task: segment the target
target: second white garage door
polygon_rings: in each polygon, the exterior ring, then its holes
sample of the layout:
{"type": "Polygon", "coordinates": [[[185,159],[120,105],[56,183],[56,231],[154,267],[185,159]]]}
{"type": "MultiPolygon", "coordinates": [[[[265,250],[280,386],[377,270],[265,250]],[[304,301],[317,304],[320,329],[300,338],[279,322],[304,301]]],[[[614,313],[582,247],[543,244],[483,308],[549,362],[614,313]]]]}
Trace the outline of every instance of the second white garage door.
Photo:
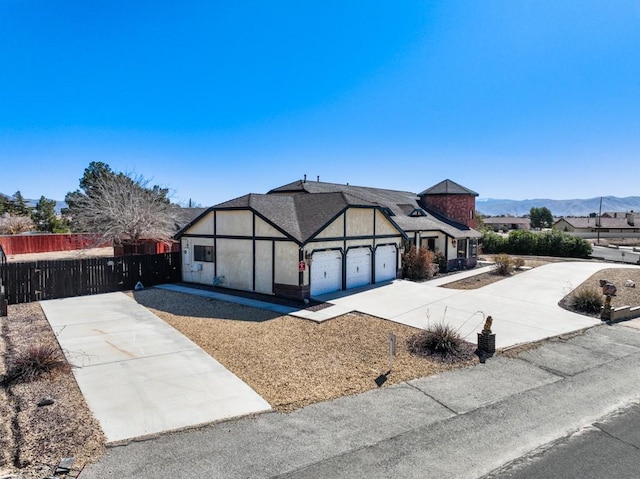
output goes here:
{"type": "Polygon", "coordinates": [[[315,296],[332,292],[342,289],[342,256],[340,252],[336,250],[326,251],[314,252],[312,258],[312,263],[310,268],[311,278],[311,283],[310,288],[312,296],[315,296]]]}
{"type": "Polygon", "coordinates": [[[395,245],[385,245],[383,246],[378,246],[375,251],[375,283],[396,279],[397,259],[396,249],[395,245]]]}
{"type": "Polygon", "coordinates": [[[347,253],[346,268],[346,288],[348,289],[369,284],[371,283],[371,250],[368,248],[355,248],[349,250],[347,253]]]}

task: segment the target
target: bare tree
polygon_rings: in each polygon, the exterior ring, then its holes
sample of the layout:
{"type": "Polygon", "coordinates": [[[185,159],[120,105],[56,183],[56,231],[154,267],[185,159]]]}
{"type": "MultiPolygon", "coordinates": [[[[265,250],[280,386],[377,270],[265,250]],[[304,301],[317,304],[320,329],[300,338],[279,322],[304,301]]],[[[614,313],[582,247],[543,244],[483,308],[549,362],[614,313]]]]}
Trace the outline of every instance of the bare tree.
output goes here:
{"type": "Polygon", "coordinates": [[[168,200],[168,190],[155,185],[149,188],[149,181],[140,176],[134,176],[129,174],[108,172],[94,178],[91,183],[91,187],[83,193],[79,191],[72,193],[72,201],[66,213],[71,217],[76,228],[81,231],[99,235],[101,243],[130,241],[135,244],[142,238],[168,242],[176,231],[176,208],[168,200]]]}
{"type": "Polygon", "coordinates": [[[0,234],[17,234],[32,231],[35,226],[30,217],[24,216],[13,215],[9,213],[5,213],[0,216],[0,234]]]}

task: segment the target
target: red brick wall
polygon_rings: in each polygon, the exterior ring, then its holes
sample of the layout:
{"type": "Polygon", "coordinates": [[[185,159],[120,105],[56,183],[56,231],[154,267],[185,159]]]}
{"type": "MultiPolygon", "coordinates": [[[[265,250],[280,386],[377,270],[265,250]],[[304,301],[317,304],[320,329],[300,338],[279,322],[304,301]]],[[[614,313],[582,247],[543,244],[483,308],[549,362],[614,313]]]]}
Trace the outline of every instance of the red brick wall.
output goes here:
{"type": "Polygon", "coordinates": [[[426,201],[426,206],[437,211],[451,219],[466,225],[471,228],[475,228],[475,197],[471,195],[427,195],[422,198],[426,201]]]}

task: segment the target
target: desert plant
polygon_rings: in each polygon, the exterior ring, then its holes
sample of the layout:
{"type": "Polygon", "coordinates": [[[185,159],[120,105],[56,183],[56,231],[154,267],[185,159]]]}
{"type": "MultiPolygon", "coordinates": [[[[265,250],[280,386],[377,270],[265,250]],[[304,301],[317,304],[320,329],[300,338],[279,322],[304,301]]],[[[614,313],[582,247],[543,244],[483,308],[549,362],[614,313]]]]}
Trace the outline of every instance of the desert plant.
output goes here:
{"type": "Polygon", "coordinates": [[[466,359],[464,354],[465,350],[464,345],[466,344],[459,334],[457,330],[444,323],[437,323],[427,327],[426,329],[412,336],[407,339],[407,347],[410,353],[425,357],[434,355],[438,355],[446,359],[466,359]]]}
{"type": "Polygon", "coordinates": [[[7,371],[5,381],[10,383],[21,382],[29,382],[51,373],[58,372],[66,372],[70,371],[71,367],[60,351],[57,345],[47,344],[36,344],[30,346],[25,350],[16,354],[9,358],[7,371]]]}
{"type": "Polygon", "coordinates": [[[574,292],[571,303],[576,310],[587,313],[599,313],[603,305],[602,294],[596,287],[582,287],[574,292]]]}
{"type": "Polygon", "coordinates": [[[402,264],[403,266],[403,276],[406,278],[416,280],[432,278],[438,270],[438,265],[435,264],[434,253],[426,248],[421,247],[417,249],[413,244],[408,251],[403,256],[402,264]]]}
{"type": "Polygon", "coordinates": [[[495,272],[500,275],[507,276],[513,271],[515,263],[513,259],[509,255],[505,254],[494,255],[493,259],[495,264],[495,272]]]}

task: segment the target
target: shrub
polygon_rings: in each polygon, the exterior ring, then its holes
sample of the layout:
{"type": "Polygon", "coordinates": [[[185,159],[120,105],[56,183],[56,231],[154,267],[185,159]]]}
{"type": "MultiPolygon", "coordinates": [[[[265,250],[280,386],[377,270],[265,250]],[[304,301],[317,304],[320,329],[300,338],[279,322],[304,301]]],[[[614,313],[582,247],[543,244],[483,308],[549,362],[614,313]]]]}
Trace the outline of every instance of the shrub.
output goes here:
{"type": "Polygon", "coordinates": [[[514,261],[514,267],[516,270],[520,270],[525,264],[525,260],[522,258],[515,258],[514,261]]]}
{"type": "Polygon", "coordinates": [[[413,244],[403,256],[403,276],[406,278],[416,280],[432,278],[438,270],[438,266],[434,262],[434,253],[423,247],[417,249],[413,244]]]}
{"type": "Polygon", "coordinates": [[[578,311],[589,313],[599,313],[603,305],[602,294],[596,287],[582,287],[574,292],[571,304],[578,311]]]}
{"type": "Polygon", "coordinates": [[[507,237],[503,237],[492,232],[484,233],[482,240],[483,252],[489,254],[505,253],[525,255],[538,255],[562,257],[575,257],[584,258],[589,256],[592,252],[592,247],[589,241],[555,229],[538,233],[523,230],[511,231],[507,237]]]}
{"type": "Polygon", "coordinates": [[[468,344],[462,339],[457,330],[446,324],[442,323],[439,323],[429,326],[424,330],[412,336],[407,339],[407,347],[410,353],[425,357],[436,355],[448,360],[467,359],[465,344],[468,344]]]}
{"type": "Polygon", "coordinates": [[[493,257],[495,264],[495,272],[500,275],[506,276],[512,273],[515,264],[513,259],[509,255],[505,254],[500,254],[493,257]]]}
{"type": "Polygon", "coordinates": [[[506,251],[507,243],[507,238],[504,237],[493,232],[489,231],[484,234],[481,243],[483,253],[486,254],[504,253],[506,251]]]}
{"type": "Polygon", "coordinates": [[[524,230],[517,230],[509,233],[507,240],[507,250],[504,252],[509,252],[513,254],[525,254],[529,255],[533,253],[535,247],[536,233],[524,230]]]}
{"type": "Polygon", "coordinates": [[[70,371],[71,367],[60,351],[57,345],[43,344],[30,345],[25,351],[15,355],[9,359],[6,377],[6,382],[28,382],[39,378],[46,374],[62,371],[70,371]]]}
{"type": "Polygon", "coordinates": [[[438,268],[436,272],[447,272],[448,267],[447,264],[447,259],[445,255],[440,251],[436,251],[434,254],[434,262],[437,267],[438,268]]]}

